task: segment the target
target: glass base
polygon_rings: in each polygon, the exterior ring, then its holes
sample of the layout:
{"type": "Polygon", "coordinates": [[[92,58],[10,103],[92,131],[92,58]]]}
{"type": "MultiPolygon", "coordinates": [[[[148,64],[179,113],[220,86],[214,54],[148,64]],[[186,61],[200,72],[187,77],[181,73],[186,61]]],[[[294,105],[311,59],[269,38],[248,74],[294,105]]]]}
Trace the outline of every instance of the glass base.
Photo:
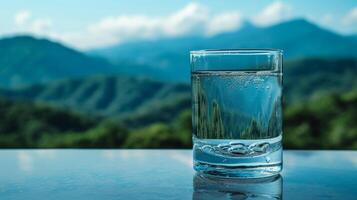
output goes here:
{"type": "Polygon", "coordinates": [[[197,172],[213,176],[225,177],[230,178],[264,178],[269,177],[278,176],[280,172],[282,169],[282,165],[283,164],[279,163],[272,165],[258,166],[254,167],[250,166],[249,167],[239,166],[231,166],[213,165],[199,162],[195,161],[194,164],[194,168],[197,172]]]}
{"type": "Polygon", "coordinates": [[[259,140],[221,140],[199,139],[194,139],[193,155],[194,161],[194,169],[199,172],[206,174],[217,176],[226,177],[249,178],[261,178],[274,176],[279,174],[282,169],[282,154],[281,135],[275,138],[259,140]]]}

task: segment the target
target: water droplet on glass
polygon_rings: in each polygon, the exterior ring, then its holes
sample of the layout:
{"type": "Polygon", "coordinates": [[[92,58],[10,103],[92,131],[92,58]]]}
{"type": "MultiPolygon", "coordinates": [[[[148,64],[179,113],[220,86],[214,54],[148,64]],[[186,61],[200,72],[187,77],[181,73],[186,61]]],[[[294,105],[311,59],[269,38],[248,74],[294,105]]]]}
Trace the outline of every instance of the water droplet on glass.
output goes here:
{"type": "Polygon", "coordinates": [[[246,87],[251,83],[248,81],[246,81],[243,86],[246,87]]]}
{"type": "Polygon", "coordinates": [[[253,81],[255,84],[259,84],[265,81],[263,80],[265,79],[259,78],[261,77],[257,77],[253,79],[253,81]]]}

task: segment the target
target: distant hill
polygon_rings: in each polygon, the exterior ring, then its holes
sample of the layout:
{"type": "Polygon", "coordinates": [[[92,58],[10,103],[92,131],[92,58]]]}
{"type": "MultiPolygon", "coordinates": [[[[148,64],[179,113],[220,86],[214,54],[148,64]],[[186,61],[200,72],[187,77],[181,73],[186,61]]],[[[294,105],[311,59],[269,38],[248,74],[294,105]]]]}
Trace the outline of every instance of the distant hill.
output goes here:
{"type": "Polygon", "coordinates": [[[159,80],[182,81],[188,82],[190,69],[188,51],[195,49],[220,48],[246,48],[250,47],[259,48],[279,48],[284,50],[285,60],[294,60],[309,57],[331,58],[356,57],[357,41],[354,36],[343,36],[321,28],[305,20],[300,19],[286,22],[269,27],[263,28],[256,27],[251,24],[247,23],[238,31],[220,34],[213,37],[193,37],[169,38],[152,41],[140,41],[127,43],[107,48],[90,51],[90,56],[53,41],[26,36],[17,36],[0,39],[0,87],[5,88],[25,87],[32,84],[45,83],[50,81],[68,78],[77,78],[99,74],[121,74],[148,77],[159,80]]]}
{"type": "Polygon", "coordinates": [[[348,36],[347,37],[353,40],[357,41],[357,34],[353,34],[348,36]]]}
{"type": "Polygon", "coordinates": [[[171,83],[167,83],[143,78],[139,78],[120,76],[96,76],[79,79],[70,79],[32,86],[24,88],[11,90],[4,90],[0,91],[1,95],[14,100],[24,100],[50,104],[64,108],[91,114],[98,116],[108,116],[128,120],[125,122],[136,126],[139,120],[141,125],[159,121],[169,121],[181,111],[191,105],[190,88],[189,84],[171,83]]]}
{"type": "Polygon", "coordinates": [[[357,88],[357,81],[356,77],[357,71],[357,59],[329,59],[311,58],[309,59],[299,59],[286,62],[284,68],[284,92],[287,103],[296,103],[311,97],[318,96],[323,96],[330,93],[341,93],[350,91],[357,88]]]}
{"type": "MultiPolygon", "coordinates": [[[[156,122],[167,122],[171,120],[181,111],[191,107],[190,86],[186,83],[172,83],[152,80],[152,79],[123,76],[95,76],[79,79],[71,79],[56,81],[46,84],[42,84],[20,89],[6,90],[0,90],[0,95],[11,99],[32,101],[45,103],[98,116],[116,117],[122,120],[129,126],[139,126],[149,124],[156,122]]],[[[312,97],[322,95],[333,92],[338,93],[342,93],[357,88],[357,80],[355,76],[357,73],[357,59],[300,59],[286,62],[284,74],[284,94],[287,104],[303,101],[312,97]]]]}
{"type": "Polygon", "coordinates": [[[350,37],[344,36],[338,34],[322,28],[308,21],[301,19],[297,19],[268,27],[260,28],[247,23],[239,30],[234,32],[220,34],[209,38],[199,37],[186,37],[166,39],[161,39],[154,41],[141,41],[125,43],[102,49],[91,50],[88,54],[102,56],[109,59],[113,63],[119,63],[126,60],[140,64],[145,64],[146,68],[141,68],[136,71],[131,71],[131,74],[144,74],[156,79],[177,80],[189,80],[189,51],[196,49],[227,48],[274,48],[283,49],[285,59],[299,59],[307,57],[336,58],[357,57],[357,42],[350,37]]]}
{"type": "Polygon", "coordinates": [[[112,73],[118,71],[115,67],[103,59],[90,57],[82,53],[64,46],[61,44],[44,39],[39,39],[29,36],[17,36],[1,39],[0,40],[0,87],[17,87],[24,86],[35,83],[42,83],[55,80],[72,77],[79,77],[101,73],[106,74],[112,73]]]}

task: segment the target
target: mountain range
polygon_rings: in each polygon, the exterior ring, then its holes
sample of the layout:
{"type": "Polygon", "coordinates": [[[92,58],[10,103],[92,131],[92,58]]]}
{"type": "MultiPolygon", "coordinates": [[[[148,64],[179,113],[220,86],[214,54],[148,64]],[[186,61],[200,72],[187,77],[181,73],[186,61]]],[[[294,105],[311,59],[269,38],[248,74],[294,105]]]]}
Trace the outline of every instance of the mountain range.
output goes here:
{"type": "Polygon", "coordinates": [[[326,59],[316,58],[310,58],[304,59],[293,60],[285,62],[283,86],[284,86],[284,94],[286,103],[291,104],[300,102],[312,98],[322,96],[333,93],[339,93],[339,94],[353,90],[357,88],[357,81],[356,77],[357,71],[357,59],[353,58],[326,59]]]}
{"type": "MultiPolygon", "coordinates": [[[[127,126],[139,126],[157,122],[167,122],[175,118],[182,110],[189,109],[191,105],[191,92],[189,83],[173,83],[143,78],[127,76],[103,76],[93,76],[77,79],[67,79],[44,84],[39,84],[17,89],[4,89],[0,90],[0,96],[17,101],[25,101],[49,104],[56,107],[64,108],[90,115],[95,116],[113,117],[125,122],[127,126]]],[[[328,93],[340,93],[347,92],[357,87],[357,79],[354,78],[357,73],[357,59],[324,59],[312,58],[310,59],[301,59],[286,62],[284,74],[284,96],[287,104],[297,103],[314,97],[328,93]]]]}
{"type": "Polygon", "coordinates": [[[92,50],[88,52],[91,55],[101,56],[108,59],[113,64],[125,61],[134,62],[141,65],[145,64],[146,68],[141,68],[131,74],[145,74],[155,79],[176,80],[189,80],[189,50],[206,49],[235,48],[275,48],[284,50],[284,58],[288,60],[310,57],[331,58],[337,58],[356,57],[357,40],[351,36],[344,36],[320,27],[304,19],[298,19],[267,27],[257,27],[247,22],[242,28],[234,32],[224,33],[211,37],[191,37],[169,38],[151,41],[141,41],[131,42],[101,49],[92,50]]]}
{"type": "Polygon", "coordinates": [[[189,51],[196,49],[223,48],[246,48],[250,47],[259,48],[275,48],[284,49],[284,60],[294,60],[307,57],[336,58],[357,57],[357,42],[355,35],[343,36],[320,27],[305,20],[298,19],[267,27],[256,27],[251,24],[247,23],[239,30],[228,33],[224,33],[211,37],[191,37],[169,38],[151,41],[142,41],[130,42],[102,49],[98,49],[87,52],[81,52],[65,46],[57,42],[42,38],[35,38],[31,36],[17,36],[0,39],[0,87],[7,88],[13,88],[48,82],[68,78],[79,78],[98,74],[111,75],[119,74],[148,77],[156,80],[175,81],[189,81],[189,51]]]}
{"type": "Polygon", "coordinates": [[[15,89],[6,89],[0,91],[0,95],[9,99],[20,101],[26,101],[40,103],[45,103],[56,107],[67,108],[71,110],[95,116],[115,117],[122,120],[126,119],[128,124],[135,124],[140,117],[140,124],[145,124],[154,121],[167,121],[173,118],[181,111],[191,105],[190,88],[189,84],[179,83],[167,83],[144,78],[121,76],[106,76],[102,75],[77,79],[70,79],[55,81],[45,84],[41,84],[15,89]]]}
{"type": "Polygon", "coordinates": [[[5,87],[15,87],[24,86],[35,83],[43,83],[54,80],[72,77],[77,77],[98,74],[108,74],[116,71],[115,67],[105,60],[105,59],[90,57],[78,51],[62,45],[62,44],[45,39],[40,39],[29,36],[16,36],[14,37],[5,38],[0,40],[0,86],[5,87]]]}

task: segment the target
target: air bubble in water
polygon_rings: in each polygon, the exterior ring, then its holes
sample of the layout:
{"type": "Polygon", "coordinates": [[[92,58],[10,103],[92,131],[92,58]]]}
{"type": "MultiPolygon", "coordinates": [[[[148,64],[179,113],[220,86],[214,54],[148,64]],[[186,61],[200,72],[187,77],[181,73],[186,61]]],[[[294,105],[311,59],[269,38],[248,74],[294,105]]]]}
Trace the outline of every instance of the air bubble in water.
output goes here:
{"type": "Polygon", "coordinates": [[[217,147],[219,151],[224,151],[224,152],[228,150],[230,147],[230,145],[226,144],[219,144],[217,147]]]}
{"type": "Polygon", "coordinates": [[[202,151],[206,152],[210,152],[214,149],[209,145],[205,145],[201,147],[202,151]]]}
{"type": "Polygon", "coordinates": [[[258,84],[264,82],[264,79],[260,78],[261,77],[257,77],[253,79],[254,83],[258,84]]]}
{"type": "Polygon", "coordinates": [[[228,149],[229,152],[233,154],[240,154],[244,155],[248,153],[249,151],[244,145],[243,147],[239,145],[236,146],[233,146],[228,149]]]}
{"type": "Polygon", "coordinates": [[[269,143],[261,143],[259,144],[255,143],[254,145],[250,145],[249,147],[252,151],[256,152],[260,152],[262,153],[266,152],[269,146],[269,143]]]}
{"type": "Polygon", "coordinates": [[[268,164],[270,161],[271,160],[269,156],[266,156],[265,159],[268,164]]]}

